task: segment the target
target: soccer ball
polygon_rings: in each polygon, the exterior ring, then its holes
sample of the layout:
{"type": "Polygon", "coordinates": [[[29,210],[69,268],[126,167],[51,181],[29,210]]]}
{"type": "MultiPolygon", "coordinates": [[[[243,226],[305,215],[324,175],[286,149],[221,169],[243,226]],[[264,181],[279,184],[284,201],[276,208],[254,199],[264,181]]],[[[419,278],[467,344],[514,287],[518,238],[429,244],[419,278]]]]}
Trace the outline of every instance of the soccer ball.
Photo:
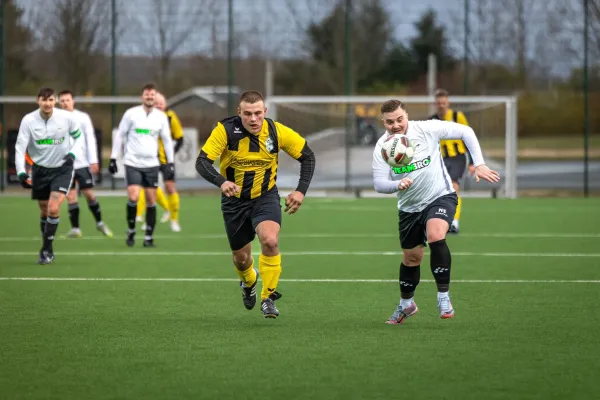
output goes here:
{"type": "Polygon", "coordinates": [[[414,155],[414,149],[409,140],[404,134],[393,134],[386,139],[382,145],[381,155],[388,165],[395,167],[404,166],[410,164],[414,155]]]}

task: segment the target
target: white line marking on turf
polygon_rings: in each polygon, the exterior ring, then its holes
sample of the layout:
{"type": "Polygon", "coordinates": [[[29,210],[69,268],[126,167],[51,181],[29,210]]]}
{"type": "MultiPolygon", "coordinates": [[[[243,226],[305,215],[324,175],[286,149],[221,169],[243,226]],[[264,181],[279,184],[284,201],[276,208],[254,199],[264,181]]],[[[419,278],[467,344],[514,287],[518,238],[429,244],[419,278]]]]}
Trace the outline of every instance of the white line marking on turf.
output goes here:
{"type": "MultiPolygon", "coordinates": [[[[153,257],[156,256],[230,256],[231,252],[188,251],[170,251],[166,252],[154,251],[126,251],[118,252],[104,251],[87,252],[83,251],[81,252],[60,252],[54,253],[58,256],[145,256],[153,257]]],[[[600,257],[600,253],[534,253],[528,252],[524,253],[508,252],[452,252],[452,256],[493,257],[595,257],[600,257]]],[[[395,251],[293,251],[285,252],[281,253],[285,256],[400,256],[403,252],[395,251]]],[[[34,256],[39,254],[36,252],[0,252],[0,256],[34,256]]]]}
{"type": "MultiPolygon", "coordinates": [[[[229,278],[130,278],[121,278],[79,277],[0,277],[0,281],[97,281],[132,281],[155,282],[239,282],[239,279],[229,278]]],[[[462,280],[452,280],[452,283],[522,283],[526,284],[533,283],[587,283],[600,284],[600,280],[511,280],[507,279],[493,280],[462,280]]],[[[391,280],[385,279],[280,279],[280,282],[301,283],[399,283],[396,279],[391,280]]],[[[421,282],[430,283],[434,283],[434,280],[421,280],[421,282]]]]}
{"type": "MultiPolygon", "coordinates": [[[[572,238],[576,239],[587,238],[600,238],[600,233],[548,233],[461,233],[458,237],[466,237],[470,238],[475,237],[479,238],[483,237],[498,238],[529,238],[533,239],[540,238],[572,238]]],[[[377,233],[289,233],[281,235],[284,238],[292,238],[296,239],[309,238],[389,238],[397,239],[398,234],[394,232],[389,234],[377,233]]],[[[208,240],[217,239],[226,239],[226,234],[198,234],[196,235],[155,235],[154,238],[159,240],[168,239],[180,240],[185,239],[204,239],[208,240]]],[[[0,242],[37,241],[41,240],[41,236],[31,236],[27,237],[0,237],[0,242]]],[[[64,236],[59,236],[60,239],[67,239],[76,242],[82,240],[111,240],[101,236],[86,236],[76,239],[69,239],[64,236]]],[[[126,236],[115,235],[114,239],[122,239],[126,236]]]]}

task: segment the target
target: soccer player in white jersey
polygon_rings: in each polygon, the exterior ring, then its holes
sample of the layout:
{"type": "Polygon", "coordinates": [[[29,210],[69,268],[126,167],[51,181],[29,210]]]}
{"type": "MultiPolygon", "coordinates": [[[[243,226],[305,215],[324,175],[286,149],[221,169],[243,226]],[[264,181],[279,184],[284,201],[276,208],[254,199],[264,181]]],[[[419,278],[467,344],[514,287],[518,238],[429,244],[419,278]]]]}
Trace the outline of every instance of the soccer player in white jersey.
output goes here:
{"type": "Polygon", "coordinates": [[[123,162],[125,166],[125,178],[128,191],[127,218],[128,227],[126,243],[131,248],[135,242],[135,228],[137,205],[139,194],[142,187],[144,188],[146,201],[146,225],[144,247],[155,247],[153,240],[153,234],[156,222],[156,190],[159,184],[158,177],[160,164],[159,160],[158,139],[161,138],[164,144],[167,163],[164,170],[174,174],[174,158],[172,142],[168,119],[165,113],[154,107],[157,90],[154,84],[148,83],[142,89],[142,104],[127,110],[123,116],[118,129],[113,138],[113,145],[109,169],[109,173],[114,174],[118,172],[116,160],[120,155],[123,147],[123,162]]]}
{"type": "Polygon", "coordinates": [[[452,122],[436,120],[420,121],[409,121],[404,104],[398,100],[388,100],[381,107],[382,118],[386,131],[375,146],[372,165],[375,190],[380,193],[397,193],[398,202],[400,239],[403,255],[399,273],[400,295],[400,303],[396,310],[386,323],[391,324],[400,324],[407,318],[417,313],[418,309],[414,299],[415,290],[420,280],[420,266],[424,253],[424,247],[428,242],[430,249],[430,267],[437,285],[438,308],[442,319],[454,317],[454,312],[449,295],[451,264],[451,254],[445,239],[454,215],[458,200],[452,181],[444,165],[439,144],[440,140],[461,139],[466,145],[473,159],[476,181],[484,179],[490,182],[499,182],[499,175],[485,165],[480,146],[472,128],[452,122]],[[385,139],[391,134],[402,134],[408,137],[416,152],[409,166],[391,168],[382,157],[381,149],[385,139]]]}
{"type": "MultiPolygon", "coordinates": [[[[93,125],[90,116],[86,113],[74,108],[75,105],[72,92],[68,90],[64,90],[59,93],[58,97],[60,107],[65,110],[71,112],[78,122],[82,133],[81,141],[83,145],[81,154],[76,154],[76,158],[74,164],[74,180],[73,187],[77,183],[79,189],[87,201],[88,207],[96,221],[96,229],[108,237],[112,237],[114,235],[102,219],[100,207],[93,190],[94,184],[93,175],[99,172],[96,138],[93,125]]],[[[79,207],[76,190],[70,190],[67,196],[69,217],[71,224],[71,229],[66,236],[73,238],[83,237],[79,222],[79,207]]]]}
{"type": "Polygon", "coordinates": [[[39,109],[25,115],[21,121],[15,147],[15,161],[17,173],[22,186],[32,189],[31,195],[33,200],[37,200],[41,216],[41,227],[43,238],[43,245],[39,255],[38,264],[49,264],[54,261],[53,241],[58,227],[60,206],[65,199],[72,183],[75,155],[81,153],[82,140],[78,123],[71,113],[60,109],[55,109],[56,100],[55,91],[50,88],[41,88],[36,96],[39,109]],[[26,151],[33,162],[31,180],[25,169],[25,157],[26,151]]]}

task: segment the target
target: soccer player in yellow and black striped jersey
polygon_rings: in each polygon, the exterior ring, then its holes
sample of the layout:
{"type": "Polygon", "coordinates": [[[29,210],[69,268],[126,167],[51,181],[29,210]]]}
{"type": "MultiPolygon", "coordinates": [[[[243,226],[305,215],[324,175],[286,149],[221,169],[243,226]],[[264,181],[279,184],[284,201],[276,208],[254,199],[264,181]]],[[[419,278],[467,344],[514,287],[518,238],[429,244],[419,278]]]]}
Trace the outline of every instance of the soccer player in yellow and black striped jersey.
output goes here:
{"type": "Polygon", "coordinates": [[[206,180],[221,188],[221,207],[235,268],[240,280],[244,305],[249,310],[255,306],[258,276],[262,276],[261,310],[265,318],[275,318],[280,314],[273,302],[282,296],[276,290],[281,271],[281,257],[278,245],[278,240],[282,217],[280,199],[276,184],[279,151],[282,150],[301,163],[299,183],[295,191],[287,195],[285,213],[294,214],[301,206],[314,172],[315,158],[305,139],[288,127],[265,117],[266,110],[263,95],[255,91],[247,91],[241,95],[237,115],[219,122],[202,148],[196,162],[196,169],[206,180]],[[258,269],[255,268],[250,246],[257,233],[261,246],[258,269]],[[220,157],[220,173],[214,168],[213,162],[220,157]]]}
{"type": "MultiPolygon", "coordinates": [[[[160,170],[163,175],[163,178],[167,194],[166,198],[161,188],[157,187],[157,203],[166,211],[160,222],[166,222],[170,220],[171,230],[175,232],[180,232],[181,228],[179,222],[179,213],[180,201],[175,182],[175,175],[164,168],[167,164],[164,145],[161,138],[159,138],[158,146],[159,152],[160,170]]],[[[166,100],[163,94],[157,92],[155,100],[155,107],[167,114],[172,138],[175,144],[173,152],[177,153],[183,144],[183,130],[179,119],[174,111],[167,108],[166,100]]],[[[137,221],[143,221],[142,214],[146,208],[145,203],[145,198],[142,191],[138,200],[138,204],[137,221]]]]}
{"type": "MultiPolygon", "coordinates": [[[[465,145],[462,140],[442,140],[440,143],[442,156],[443,156],[445,165],[451,178],[456,193],[459,194],[460,181],[465,171],[467,164],[469,165],[469,173],[473,173],[474,169],[471,158],[465,145]]],[[[465,116],[462,112],[453,110],[449,108],[450,103],[448,98],[449,94],[446,90],[440,89],[435,92],[435,104],[437,111],[431,118],[454,122],[468,126],[468,122],[465,116]]],[[[458,203],[453,221],[449,229],[450,233],[459,233],[459,221],[461,214],[461,198],[459,195],[458,203]]]]}

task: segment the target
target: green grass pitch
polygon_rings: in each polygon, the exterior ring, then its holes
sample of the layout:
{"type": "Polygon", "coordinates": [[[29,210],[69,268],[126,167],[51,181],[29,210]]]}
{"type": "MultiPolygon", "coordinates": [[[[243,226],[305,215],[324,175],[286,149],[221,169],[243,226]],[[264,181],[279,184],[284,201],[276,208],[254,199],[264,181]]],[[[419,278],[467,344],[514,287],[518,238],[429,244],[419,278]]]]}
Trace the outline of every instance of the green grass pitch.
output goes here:
{"type": "MultiPolygon", "coordinates": [[[[35,265],[40,243],[37,205],[23,197],[0,197],[0,399],[248,399],[253,398],[322,399],[587,399],[598,398],[598,376],[600,369],[600,225],[600,199],[527,199],[513,200],[465,199],[460,235],[448,239],[453,254],[451,296],[457,315],[451,320],[441,320],[437,311],[436,292],[426,255],[416,299],[421,312],[399,327],[383,324],[398,302],[397,268],[400,262],[395,199],[335,199],[307,198],[298,214],[284,217],[281,242],[283,269],[278,306],[282,316],[276,320],[263,320],[258,306],[252,311],[244,310],[224,233],[218,197],[182,197],[182,233],[174,234],[163,223],[156,228],[156,249],[144,249],[139,239],[135,248],[124,246],[125,198],[99,198],[105,220],[115,232],[114,239],[104,239],[94,228],[93,219],[82,200],[81,219],[84,239],[58,238],[55,243],[56,262],[48,267],[35,265]]],[[[59,235],[64,235],[69,227],[66,205],[62,211],[59,235]]]]}

